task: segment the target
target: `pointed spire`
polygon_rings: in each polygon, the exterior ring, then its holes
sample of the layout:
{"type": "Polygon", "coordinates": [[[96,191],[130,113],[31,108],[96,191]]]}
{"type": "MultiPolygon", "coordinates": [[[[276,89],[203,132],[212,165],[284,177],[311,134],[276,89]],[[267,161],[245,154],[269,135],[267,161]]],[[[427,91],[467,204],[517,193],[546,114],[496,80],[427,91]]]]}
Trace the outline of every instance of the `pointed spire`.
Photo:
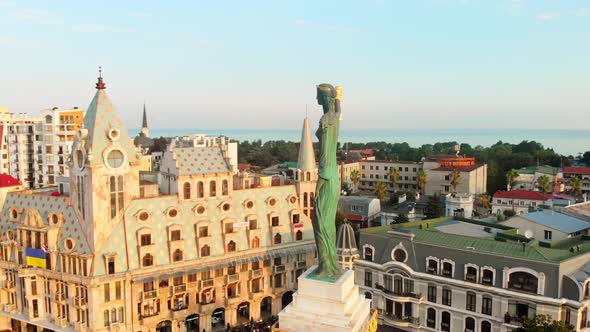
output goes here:
{"type": "Polygon", "coordinates": [[[142,128],[148,128],[147,120],[146,109],[146,105],[144,100],[143,113],[142,128]]]}
{"type": "Polygon", "coordinates": [[[303,171],[314,170],[316,167],[315,157],[313,148],[312,139],[309,122],[309,120],[306,116],[303,123],[302,135],[299,150],[298,161],[297,166],[299,170],[303,171]]]}
{"type": "Polygon", "coordinates": [[[102,72],[102,68],[103,67],[99,66],[99,73],[98,82],[96,84],[96,89],[101,90],[106,89],[106,86],[104,82],[103,83],[102,72]]]}

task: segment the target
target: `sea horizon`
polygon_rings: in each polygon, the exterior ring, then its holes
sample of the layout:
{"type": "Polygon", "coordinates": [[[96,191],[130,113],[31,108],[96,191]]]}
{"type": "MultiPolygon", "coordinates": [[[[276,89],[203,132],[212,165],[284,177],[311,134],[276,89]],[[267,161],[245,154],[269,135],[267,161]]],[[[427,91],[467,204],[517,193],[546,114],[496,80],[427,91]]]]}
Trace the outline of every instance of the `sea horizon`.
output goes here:
{"type": "MultiPolygon", "coordinates": [[[[423,128],[419,129],[340,129],[340,142],[362,143],[383,141],[390,143],[407,143],[413,147],[418,147],[424,144],[430,144],[453,141],[470,144],[473,148],[478,145],[488,147],[500,141],[507,143],[517,144],[525,140],[538,142],[547,148],[551,148],[558,153],[565,155],[576,155],[590,150],[590,130],[576,129],[494,129],[488,128],[484,129],[466,128],[444,129],[432,129],[423,128]]],[[[172,137],[199,133],[213,135],[225,135],[236,141],[251,141],[260,140],[264,142],[273,140],[300,141],[301,130],[297,129],[238,129],[160,128],[150,128],[150,137],[172,137]]],[[[130,133],[133,137],[139,133],[140,128],[130,128],[130,133]]]]}

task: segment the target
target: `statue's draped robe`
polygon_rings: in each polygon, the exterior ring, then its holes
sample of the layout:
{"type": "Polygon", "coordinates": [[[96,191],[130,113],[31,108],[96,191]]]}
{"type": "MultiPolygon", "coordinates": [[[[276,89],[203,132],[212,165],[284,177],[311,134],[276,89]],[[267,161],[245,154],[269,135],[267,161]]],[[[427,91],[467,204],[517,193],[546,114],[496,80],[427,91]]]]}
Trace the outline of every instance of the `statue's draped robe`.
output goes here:
{"type": "Polygon", "coordinates": [[[320,152],[319,178],[317,183],[313,216],[312,220],[318,255],[318,268],[317,272],[318,276],[333,278],[340,272],[335,243],[336,232],[335,220],[340,194],[341,187],[338,172],[338,167],[336,159],[336,154],[339,131],[340,113],[339,101],[337,101],[332,98],[325,98],[330,100],[327,105],[324,105],[325,112],[320,121],[320,126],[316,134],[319,140],[320,152]]]}

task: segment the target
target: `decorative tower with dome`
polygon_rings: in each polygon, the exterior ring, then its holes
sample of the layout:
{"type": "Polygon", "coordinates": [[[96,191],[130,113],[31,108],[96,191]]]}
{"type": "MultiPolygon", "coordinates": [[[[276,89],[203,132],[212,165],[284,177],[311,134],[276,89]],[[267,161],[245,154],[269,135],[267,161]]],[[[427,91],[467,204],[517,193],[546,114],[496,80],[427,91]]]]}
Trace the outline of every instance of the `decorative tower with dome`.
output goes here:
{"type": "Polygon", "coordinates": [[[336,246],[337,250],[338,258],[340,265],[343,270],[353,270],[354,261],[359,258],[358,248],[357,248],[354,230],[350,223],[344,222],[338,229],[336,246]]]}

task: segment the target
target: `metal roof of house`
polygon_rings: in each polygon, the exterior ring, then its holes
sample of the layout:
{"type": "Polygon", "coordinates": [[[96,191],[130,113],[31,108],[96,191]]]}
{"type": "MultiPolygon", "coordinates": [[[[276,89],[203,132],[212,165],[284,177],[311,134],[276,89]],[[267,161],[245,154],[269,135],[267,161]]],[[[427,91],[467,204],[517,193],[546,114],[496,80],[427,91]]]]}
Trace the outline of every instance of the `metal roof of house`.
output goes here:
{"type": "Polygon", "coordinates": [[[556,230],[560,231],[564,233],[572,233],[576,232],[590,228],[590,223],[588,223],[572,216],[567,215],[555,212],[538,211],[521,215],[520,217],[556,230]]]}

